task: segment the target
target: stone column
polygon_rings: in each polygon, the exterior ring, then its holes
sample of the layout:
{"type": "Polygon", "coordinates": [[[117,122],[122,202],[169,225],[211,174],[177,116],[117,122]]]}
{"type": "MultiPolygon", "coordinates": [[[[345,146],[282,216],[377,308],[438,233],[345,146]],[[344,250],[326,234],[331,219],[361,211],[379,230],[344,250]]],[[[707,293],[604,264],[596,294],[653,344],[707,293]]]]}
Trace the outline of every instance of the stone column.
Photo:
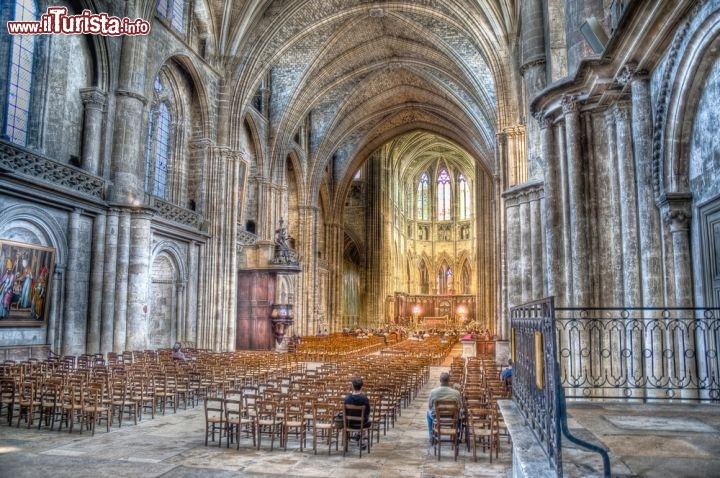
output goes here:
{"type": "Polygon", "coordinates": [[[193,341],[199,347],[197,335],[198,306],[197,301],[197,291],[201,290],[199,280],[198,266],[197,243],[191,240],[188,244],[188,276],[186,279],[187,283],[192,284],[197,280],[198,282],[197,287],[189,287],[186,294],[185,310],[185,330],[183,331],[185,340],[193,341]]]}
{"type": "Polygon", "coordinates": [[[510,269],[508,273],[517,273],[519,268],[520,294],[522,304],[530,301],[532,297],[532,276],[531,237],[530,206],[527,191],[524,191],[519,198],[519,224],[514,228],[519,230],[520,246],[519,267],[513,267],[509,264],[510,269]]]}
{"type": "Polygon", "coordinates": [[[51,296],[48,325],[48,335],[47,342],[56,353],[61,353],[62,321],[60,317],[64,308],[62,301],[63,294],[59,291],[64,290],[64,268],[61,264],[55,267],[52,280],[53,285],[51,289],[51,296]]]}
{"type": "MultiPolygon", "coordinates": [[[[663,211],[663,219],[670,232],[672,239],[672,250],[673,274],[668,287],[676,292],[674,297],[668,298],[674,301],[673,307],[688,308],[693,307],[693,285],[690,235],[692,195],[684,193],[666,193],[660,200],[660,206],[663,211]]],[[[698,377],[697,366],[705,370],[712,369],[713,365],[707,363],[708,353],[706,332],[703,327],[691,327],[687,320],[681,320],[668,329],[668,336],[665,342],[663,354],[668,360],[667,369],[674,382],[682,382],[687,376],[698,377]],[[687,353],[694,350],[692,356],[687,353]]],[[[699,398],[699,392],[695,390],[682,389],[679,395],[683,398],[699,398]]],[[[668,317],[668,319],[685,319],[692,318],[691,311],[681,311],[677,317],[668,317]]]]}
{"type": "Polygon", "coordinates": [[[564,96],[562,100],[562,106],[565,119],[565,129],[567,160],[567,171],[570,224],[572,287],[572,305],[580,307],[591,305],[586,302],[589,296],[588,285],[587,217],[585,199],[584,168],[582,150],[582,140],[583,134],[580,123],[580,115],[576,99],[571,96],[564,96]]]}
{"type": "MultiPolygon", "coordinates": [[[[522,27],[521,35],[522,41],[522,55],[520,71],[525,81],[525,104],[529,105],[539,92],[545,88],[547,80],[546,73],[545,27],[543,5],[542,0],[525,0],[521,3],[522,27]]],[[[542,163],[539,124],[530,118],[527,122],[527,178],[532,179],[539,179],[542,175],[542,163]]]]}
{"type": "Polygon", "coordinates": [[[131,226],[130,210],[123,210],[119,213],[117,233],[117,257],[115,269],[116,273],[115,302],[113,325],[113,351],[117,353],[122,353],[126,348],[127,312],[128,284],[128,271],[130,248],[131,226]]]}
{"type": "Polygon", "coordinates": [[[531,223],[530,227],[531,231],[530,239],[531,255],[531,300],[537,300],[544,297],[543,264],[543,242],[542,215],[542,197],[543,191],[539,188],[536,193],[540,197],[534,197],[530,203],[530,219],[531,223]]]}
{"type": "Polygon", "coordinates": [[[130,217],[130,242],[128,262],[127,299],[127,311],[126,348],[133,350],[146,349],[148,343],[147,336],[148,332],[149,308],[149,285],[151,281],[150,265],[151,224],[152,214],[150,209],[132,209],[130,217]]]}
{"type": "MultiPolygon", "coordinates": [[[[637,225],[635,168],[632,156],[632,141],[629,121],[630,117],[630,106],[626,100],[616,103],[614,111],[615,117],[617,158],[618,169],[620,213],[622,228],[622,246],[624,307],[639,307],[641,303],[641,293],[638,254],[637,225]]],[[[646,367],[644,354],[640,344],[645,340],[646,348],[652,348],[652,337],[644,337],[644,331],[630,330],[625,347],[632,352],[632,356],[627,359],[628,380],[630,388],[643,387],[643,382],[633,382],[634,376],[641,373],[652,375],[653,371],[646,367]]],[[[630,327],[627,322],[625,326],[630,327]]]]}
{"type": "Polygon", "coordinates": [[[343,285],[343,264],[344,232],[342,224],[333,222],[328,224],[331,256],[329,259],[330,286],[329,295],[329,314],[328,321],[330,328],[330,332],[335,332],[342,328],[345,324],[341,321],[343,314],[343,299],[342,295],[343,285]]]}
{"type": "Polygon", "coordinates": [[[97,87],[80,89],[80,93],[85,110],[84,115],[83,137],[82,150],[82,157],[81,161],[82,167],[90,173],[96,175],[100,174],[101,141],[103,132],[103,112],[107,99],[106,93],[97,87]]]}
{"type": "Polygon", "coordinates": [[[691,194],[677,193],[666,193],[660,200],[664,220],[670,231],[672,239],[672,258],[674,274],[668,288],[675,291],[673,307],[693,307],[693,283],[690,238],[691,208],[692,198],[691,194]]]}
{"type": "Polygon", "coordinates": [[[174,337],[178,340],[183,342],[189,340],[185,333],[187,328],[186,323],[187,319],[185,306],[186,302],[186,281],[181,280],[176,283],[176,302],[177,306],[176,309],[178,314],[176,324],[174,337]]]}
{"type": "Polygon", "coordinates": [[[303,312],[302,314],[295,314],[303,318],[302,323],[296,315],[295,321],[296,333],[300,334],[313,335],[317,331],[313,328],[315,316],[315,310],[317,306],[315,302],[316,296],[316,288],[319,287],[317,271],[317,260],[315,252],[317,248],[316,243],[317,239],[316,235],[318,208],[311,205],[299,206],[300,219],[299,223],[300,227],[299,235],[302,239],[300,253],[303,258],[303,274],[301,275],[303,312]]]}
{"type": "Polygon", "coordinates": [[[515,200],[506,197],[506,254],[505,275],[507,286],[507,306],[508,310],[513,307],[519,305],[523,302],[522,291],[522,280],[520,266],[519,268],[522,253],[520,221],[520,209],[515,200]]]}
{"type": "Polygon", "coordinates": [[[105,353],[109,351],[113,351],[113,344],[115,309],[116,270],[117,264],[118,226],[119,211],[112,207],[108,212],[106,218],[105,234],[104,238],[105,242],[105,248],[102,287],[101,321],[100,344],[100,352],[105,353]]]}
{"type": "Polygon", "coordinates": [[[610,229],[609,234],[612,239],[612,248],[609,252],[608,258],[612,272],[612,289],[611,296],[605,296],[606,299],[612,300],[611,306],[619,307],[624,304],[623,260],[622,247],[623,236],[620,223],[617,219],[622,217],[621,212],[621,205],[622,201],[619,189],[619,173],[616,138],[616,128],[615,124],[616,118],[615,111],[610,108],[605,111],[604,117],[607,134],[607,173],[610,184],[611,197],[604,199],[608,204],[610,218],[609,219],[610,229]]]}
{"type": "Polygon", "coordinates": [[[637,70],[635,64],[627,64],[624,69],[624,79],[631,84],[632,112],[632,132],[634,157],[637,186],[637,213],[641,223],[638,229],[639,236],[642,295],[643,307],[661,306],[664,302],[663,275],[661,263],[660,220],[659,211],[655,203],[652,149],[652,107],[650,97],[650,83],[647,71],[637,70]]]}
{"type": "MultiPolygon", "coordinates": [[[[114,201],[136,205],[144,203],[144,149],[147,132],[147,120],[144,108],[146,101],[144,94],[145,86],[145,73],[147,69],[146,55],[148,35],[138,35],[134,36],[123,36],[118,69],[119,74],[116,92],[115,115],[111,167],[115,190],[114,201]]],[[[126,14],[129,18],[142,17],[143,8],[141,0],[127,1],[126,14]]]]}
{"type": "Polygon", "coordinates": [[[619,167],[618,173],[619,177],[621,222],[622,226],[622,245],[625,306],[630,307],[637,307],[641,306],[640,283],[640,274],[638,256],[637,222],[635,168],[632,158],[632,151],[629,109],[630,105],[626,102],[620,102],[615,107],[617,159],[619,167]]]}
{"type": "Polygon", "coordinates": [[[92,258],[90,276],[90,285],[89,289],[90,297],[88,316],[87,353],[101,353],[100,342],[101,342],[102,318],[103,278],[105,243],[105,234],[106,218],[105,214],[99,214],[94,218],[93,227],[92,252],[92,258]]]}
{"type": "Polygon", "coordinates": [[[81,210],[77,208],[70,212],[67,237],[68,250],[66,280],[65,285],[65,297],[62,336],[62,355],[73,355],[85,353],[86,325],[85,315],[86,309],[82,294],[86,284],[80,284],[79,262],[81,257],[81,252],[85,249],[81,243],[80,226],[81,210]]]}
{"type": "Polygon", "coordinates": [[[539,118],[542,154],[546,163],[544,169],[544,210],[545,230],[546,280],[548,296],[554,296],[557,306],[567,306],[563,292],[566,288],[562,270],[563,260],[562,209],[560,183],[560,159],[558,154],[554,128],[550,116],[543,115],[539,118]]]}

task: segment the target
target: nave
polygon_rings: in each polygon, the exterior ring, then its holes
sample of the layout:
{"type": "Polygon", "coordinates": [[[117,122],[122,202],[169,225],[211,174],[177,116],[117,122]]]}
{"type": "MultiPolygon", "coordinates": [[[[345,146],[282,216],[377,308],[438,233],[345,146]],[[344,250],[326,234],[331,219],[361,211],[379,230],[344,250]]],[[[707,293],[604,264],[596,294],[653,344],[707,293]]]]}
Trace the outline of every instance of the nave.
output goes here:
{"type": "Polygon", "coordinates": [[[107,434],[101,426],[92,438],[89,432],[82,433],[32,428],[0,426],[0,468],[4,476],[23,477],[49,476],[60,477],[94,477],[101,476],[156,477],[167,476],[178,477],[227,476],[270,477],[274,476],[305,477],[363,476],[372,477],[433,477],[437,476],[476,477],[511,477],[511,447],[503,440],[500,445],[499,457],[490,463],[487,454],[478,452],[478,462],[473,461],[472,452],[462,443],[457,461],[453,460],[449,447],[444,445],[440,462],[428,445],[425,413],[430,390],[438,384],[440,372],[449,370],[453,358],[461,354],[460,346],[456,345],[441,366],[431,366],[429,380],[418,393],[380,442],[372,445],[371,452],[360,457],[352,448],[344,458],[341,449],[328,455],[326,449],[320,447],[316,456],[310,447],[301,452],[291,443],[286,451],[276,448],[272,451],[264,444],[259,451],[245,440],[237,451],[233,443],[228,449],[224,440],[219,448],[216,441],[204,446],[204,414],[202,405],[149,419],[144,418],[136,425],[113,426],[107,434]]]}

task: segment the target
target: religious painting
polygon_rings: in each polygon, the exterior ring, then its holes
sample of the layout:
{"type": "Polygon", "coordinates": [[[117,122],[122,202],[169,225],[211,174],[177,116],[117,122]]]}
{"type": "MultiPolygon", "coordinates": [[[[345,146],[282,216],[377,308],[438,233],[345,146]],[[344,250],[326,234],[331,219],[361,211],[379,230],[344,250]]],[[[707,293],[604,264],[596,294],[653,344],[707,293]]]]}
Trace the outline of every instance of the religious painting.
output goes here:
{"type": "Polygon", "coordinates": [[[41,326],[46,323],[48,312],[50,286],[55,262],[55,249],[5,240],[0,240],[0,263],[2,270],[0,277],[0,326],[41,326]]]}

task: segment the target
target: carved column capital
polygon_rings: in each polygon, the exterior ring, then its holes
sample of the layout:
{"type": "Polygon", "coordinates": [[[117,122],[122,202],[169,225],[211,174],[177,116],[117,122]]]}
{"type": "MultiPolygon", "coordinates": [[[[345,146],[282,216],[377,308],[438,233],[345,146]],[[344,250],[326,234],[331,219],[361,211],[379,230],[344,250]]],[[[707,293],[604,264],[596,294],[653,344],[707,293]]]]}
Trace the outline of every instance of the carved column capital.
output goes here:
{"type": "Polygon", "coordinates": [[[643,69],[639,69],[637,63],[634,61],[628,61],[621,69],[618,78],[618,82],[624,85],[626,85],[639,80],[649,80],[649,75],[648,71],[643,69]]]}
{"type": "Polygon", "coordinates": [[[545,129],[551,126],[553,122],[553,118],[544,111],[535,112],[534,117],[538,122],[541,129],[545,129]]]}
{"type": "Polygon", "coordinates": [[[617,102],[614,106],[613,111],[616,121],[621,121],[625,122],[629,121],[630,117],[631,107],[631,103],[626,100],[622,100],[617,102]]]}
{"type": "Polygon", "coordinates": [[[561,99],[561,105],[563,114],[567,115],[578,112],[578,106],[577,97],[574,95],[563,95],[561,99]]]}
{"type": "Polygon", "coordinates": [[[664,222],[669,226],[672,233],[679,232],[685,232],[689,231],[692,216],[691,209],[692,195],[688,193],[666,193],[660,199],[658,203],[661,209],[664,222]]]}
{"type": "Polygon", "coordinates": [[[107,95],[104,91],[99,88],[95,87],[86,88],[80,89],[80,95],[83,102],[86,108],[92,108],[101,109],[105,106],[107,99],[107,95]]]}

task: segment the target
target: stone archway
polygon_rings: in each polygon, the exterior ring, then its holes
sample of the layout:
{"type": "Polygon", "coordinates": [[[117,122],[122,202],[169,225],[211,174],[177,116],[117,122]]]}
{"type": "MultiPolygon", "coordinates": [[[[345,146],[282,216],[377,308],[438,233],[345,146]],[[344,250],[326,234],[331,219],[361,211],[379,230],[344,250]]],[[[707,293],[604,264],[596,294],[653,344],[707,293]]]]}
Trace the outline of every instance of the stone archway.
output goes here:
{"type": "Polygon", "coordinates": [[[153,262],[151,269],[150,311],[148,317],[148,329],[147,346],[152,349],[170,347],[177,337],[177,319],[178,314],[177,293],[177,270],[171,258],[166,254],[160,254],[153,262]]]}

